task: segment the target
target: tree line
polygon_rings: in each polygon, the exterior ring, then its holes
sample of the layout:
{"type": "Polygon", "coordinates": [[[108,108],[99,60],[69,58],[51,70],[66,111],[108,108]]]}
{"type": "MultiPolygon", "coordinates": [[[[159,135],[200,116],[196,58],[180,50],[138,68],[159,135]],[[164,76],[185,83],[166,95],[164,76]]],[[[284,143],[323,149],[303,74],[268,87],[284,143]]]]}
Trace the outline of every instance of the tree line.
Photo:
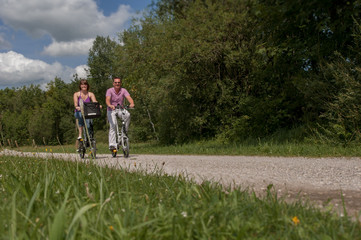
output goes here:
{"type": "MultiPolygon", "coordinates": [[[[262,138],[284,133],[291,139],[302,140],[306,138],[345,144],[359,140],[361,119],[360,113],[361,99],[360,72],[361,35],[360,28],[361,1],[313,0],[307,1],[249,0],[159,0],[150,7],[148,12],[138,19],[127,29],[119,33],[117,40],[104,36],[98,36],[89,52],[88,60],[90,84],[99,101],[104,104],[104,94],[113,76],[121,76],[126,87],[135,101],[136,109],[132,115],[132,127],[133,140],[144,141],[156,139],[165,144],[174,144],[197,140],[217,139],[223,142],[235,142],[255,138],[262,138]]],[[[0,90],[1,110],[0,126],[4,137],[35,138],[45,135],[50,139],[59,138],[66,142],[75,135],[71,94],[76,90],[76,79],[68,84],[56,78],[44,92],[37,86],[0,90]]],[[[106,131],[105,116],[103,120],[95,128],[106,131]]]]}

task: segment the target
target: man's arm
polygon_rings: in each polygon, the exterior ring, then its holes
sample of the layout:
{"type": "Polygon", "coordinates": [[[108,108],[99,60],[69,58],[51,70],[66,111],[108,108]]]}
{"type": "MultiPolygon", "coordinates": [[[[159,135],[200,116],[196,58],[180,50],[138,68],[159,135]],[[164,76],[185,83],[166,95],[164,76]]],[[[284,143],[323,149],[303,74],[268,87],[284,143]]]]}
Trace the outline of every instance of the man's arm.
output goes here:
{"type": "Polygon", "coordinates": [[[111,100],[111,96],[106,96],[106,105],[113,110],[115,109],[115,106],[111,105],[110,100],[111,100]]]}
{"type": "Polygon", "coordinates": [[[130,95],[126,96],[126,98],[130,104],[130,106],[128,107],[133,108],[134,108],[134,102],[130,95]]]}

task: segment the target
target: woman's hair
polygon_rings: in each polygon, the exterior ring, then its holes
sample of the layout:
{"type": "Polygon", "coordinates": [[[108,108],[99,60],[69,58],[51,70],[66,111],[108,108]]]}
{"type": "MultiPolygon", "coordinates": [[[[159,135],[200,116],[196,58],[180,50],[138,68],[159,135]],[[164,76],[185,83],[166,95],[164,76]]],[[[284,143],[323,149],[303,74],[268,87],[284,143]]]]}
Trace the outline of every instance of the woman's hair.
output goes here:
{"type": "Polygon", "coordinates": [[[87,85],[87,90],[88,92],[90,87],[86,79],[80,79],[79,86],[79,90],[81,90],[81,86],[82,84],[87,85]]]}

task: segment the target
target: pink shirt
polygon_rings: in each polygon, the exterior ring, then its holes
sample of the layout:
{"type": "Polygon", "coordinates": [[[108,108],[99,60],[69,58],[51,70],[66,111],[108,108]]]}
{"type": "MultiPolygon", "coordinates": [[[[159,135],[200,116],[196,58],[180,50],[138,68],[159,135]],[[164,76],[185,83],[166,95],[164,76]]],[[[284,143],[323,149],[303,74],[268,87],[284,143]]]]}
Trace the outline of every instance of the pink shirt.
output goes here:
{"type": "MultiPolygon", "coordinates": [[[[123,105],[124,99],[125,97],[130,96],[130,95],[126,89],[125,88],[121,88],[119,92],[120,93],[116,93],[114,87],[113,88],[109,88],[106,93],[106,97],[109,96],[110,96],[110,104],[116,106],[119,104],[119,105],[123,105]]],[[[107,110],[109,111],[113,110],[112,109],[108,107],[107,110]]]]}

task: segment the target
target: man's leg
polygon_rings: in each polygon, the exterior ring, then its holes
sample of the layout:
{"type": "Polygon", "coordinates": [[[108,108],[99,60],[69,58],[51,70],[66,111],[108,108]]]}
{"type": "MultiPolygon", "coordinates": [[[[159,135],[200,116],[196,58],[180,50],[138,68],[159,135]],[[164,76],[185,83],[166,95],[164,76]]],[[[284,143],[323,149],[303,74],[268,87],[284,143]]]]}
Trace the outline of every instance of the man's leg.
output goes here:
{"type": "Polygon", "coordinates": [[[129,111],[125,110],[122,112],[122,119],[124,120],[125,124],[125,128],[126,132],[128,132],[131,118],[130,115],[129,111]]]}
{"type": "Polygon", "coordinates": [[[115,111],[107,111],[107,116],[110,127],[109,130],[109,148],[114,147],[115,149],[116,145],[116,128],[115,124],[116,120],[115,111]]]}

